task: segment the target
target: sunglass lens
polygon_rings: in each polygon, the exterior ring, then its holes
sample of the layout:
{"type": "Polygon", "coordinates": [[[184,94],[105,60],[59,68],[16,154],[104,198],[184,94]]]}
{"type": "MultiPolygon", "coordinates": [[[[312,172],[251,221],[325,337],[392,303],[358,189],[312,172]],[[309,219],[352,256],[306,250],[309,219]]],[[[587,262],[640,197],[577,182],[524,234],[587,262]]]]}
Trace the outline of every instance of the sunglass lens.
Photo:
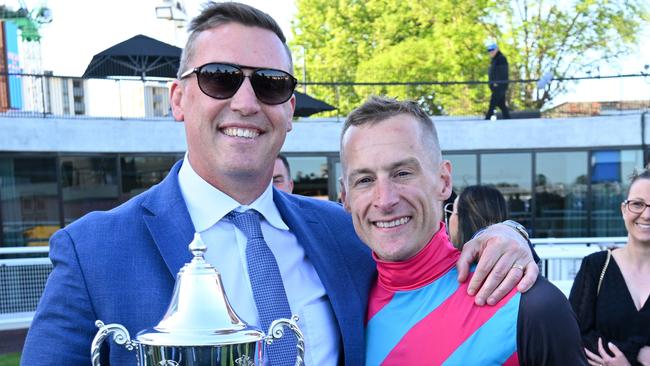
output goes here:
{"type": "Polygon", "coordinates": [[[234,66],[223,64],[213,63],[215,64],[208,64],[202,67],[198,76],[198,80],[199,86],[204,93],[216,99],[226,99],[232,97],[237,91],[243,82],[244,76],[242,71],[234,66]]]}
{"type": "Polygon", "coordinates": [[[289,74],[280,70],[266,69],[259,70],[256,70],[251,77],[251,82],[257,98],[264,103],[273,105],[283,103],[290,99],[290,98],[293,93],[296,83],[295,79],[289,74]]]}

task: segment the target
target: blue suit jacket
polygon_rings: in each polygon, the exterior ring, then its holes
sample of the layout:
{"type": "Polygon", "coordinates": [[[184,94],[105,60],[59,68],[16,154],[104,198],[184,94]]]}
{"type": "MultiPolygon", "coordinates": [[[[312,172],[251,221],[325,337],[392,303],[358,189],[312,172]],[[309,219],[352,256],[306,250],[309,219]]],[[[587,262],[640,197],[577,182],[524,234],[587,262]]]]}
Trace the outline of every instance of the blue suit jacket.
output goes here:
{"type": "MultiPolygon", "coordinates": [[[[54,265],[28,334],[21,361],[21,365],[90,365],[90,344],[97,330],[95,320],[125,325],[133,338],[138,331],[156,325],[165,313],[171,299],[176,274],[191,258],[187,246],[193,237],[194,228],[178,185],[179,161],[161,183],[111,211],[91,213],[55,233],[50,242],[50,257],[54,265]]],[[[365,349],[364,322],[368,291],[375,274],[375,266],[369,251],[354,232],[350,217],[338,204],[285,194],[274,189],[274,202],[314,266],[328,294],[341,334],[344,363],[348,365],[363,365],[365,349]]],[[[120,365],[136,365],[136,355],[110,341],[108,351],[103,351],[103,364],[120,365]]]]}

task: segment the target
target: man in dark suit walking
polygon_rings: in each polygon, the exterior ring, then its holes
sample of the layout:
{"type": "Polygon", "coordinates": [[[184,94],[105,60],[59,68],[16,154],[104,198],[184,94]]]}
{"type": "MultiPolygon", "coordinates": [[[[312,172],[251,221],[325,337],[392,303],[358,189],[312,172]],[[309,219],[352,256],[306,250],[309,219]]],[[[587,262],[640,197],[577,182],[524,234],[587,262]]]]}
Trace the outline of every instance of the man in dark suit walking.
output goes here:
{"type": "MultiPolygon", "coordinates": [[[[184,123],[188,149],[184,159],[176,164],[162,182],[111,211],[91,213],[58,231],[50,240],[50,257],[54,266],[30,328],[21,361],[22,365],[89,365],[91,342],[97,331],[95,320],[122,324],[133,335],[160,322],[172,296],[175,275],[191,258],[187,246],[198,231],[208,248],[205,258],[220,271],[224,289],[234,309],[246,323],[262,328],[263,316],[254,278],[259,268],[250,264],[246,233],[237,223],[237,217],[247,215],[261,226],[263,241],[273,255],[265,254],[265,263],[273,262],[279,275],[271,276],[285,291],[262,299],[282,300],[288,315],[297,314],[305,339],[305,365],[364,365],[364,318],[369,288],[377,272],[369,251],[354,233],[351,219],[338,204],[284,193],[272,187],[273,164],[291,128],[295,102],[292,58],[281,30],[271,16],[247,5],[231,2],[209,3],[190,24],[188,41],[182,53],[178,77],[172,84],[170,100],[174,118],[184,123]]],[[[470,264],[480,251],[483,258],[470,282],[478,303],[493,302],[504,296],[521,279],[519,289],[530,288],[539,271],[533,265],[524,273],[511,270],[513,263],[530,263],[531,253],[511,229],[498,228],[465,245],[459,266],[459,280],[466,279],[470,264]]],[[[136,365],[136,355],[113,343],[100,361],[114,365],[136,365]]],[[[275,366],[287,363],[270,361],[275,366]]]]}
{"type": "Polygon", "coordinates": [[[495,43],[488,45],[487,50],[489,52],[491,59],[491,63],[488,71],[489,85],[491,92],[490,104],[485,116],[485,120],[490,120],[497,106],[501,109],[504,119],[510,119],[510,114],[506,102],[506,95],[508,87],[509,74],[507,58],[502,54],[497,45],[495,43]]]}

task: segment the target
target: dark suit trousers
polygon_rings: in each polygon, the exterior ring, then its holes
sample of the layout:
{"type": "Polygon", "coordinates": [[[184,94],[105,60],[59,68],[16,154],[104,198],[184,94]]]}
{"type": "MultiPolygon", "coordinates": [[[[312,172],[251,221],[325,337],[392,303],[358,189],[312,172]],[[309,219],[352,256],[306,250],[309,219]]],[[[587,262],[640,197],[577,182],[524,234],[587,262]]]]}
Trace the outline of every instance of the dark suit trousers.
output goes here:
{"type": "Polygon", "coordinates": [[[510,114],[507,106],[506,105],[506,94],[507,88],[497,88],[492,91],[489,107],[488,111],[487,111],[484,119],[489,120],[494,112],[496,107],[499,107],[501,110],[503,115],[503,119],[510,119],[510,114]]]}

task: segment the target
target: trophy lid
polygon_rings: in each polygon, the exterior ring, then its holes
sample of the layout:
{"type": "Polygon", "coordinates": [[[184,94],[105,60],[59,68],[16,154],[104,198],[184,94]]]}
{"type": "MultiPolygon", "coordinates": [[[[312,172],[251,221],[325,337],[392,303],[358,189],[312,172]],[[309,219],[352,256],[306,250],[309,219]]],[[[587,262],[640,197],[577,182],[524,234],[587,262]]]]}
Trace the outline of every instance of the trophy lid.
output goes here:
{"type": "Polygon", "coordinates": [[[264,333],[258,329],[250,326],[243,322],[234,311],[228,301],[223,288],[219,272],[205,260],[204,254],[207,249],[199,234],[195,233],[194,239],[189,245],[189,249],[193,255],[193,259],[182,268],[178,273],[171,302],[164,317],[156,326],[139,332],[136,338],[136,342],[149,345],[170,346],[212,346],[238,344],[260,341],[264,338],[264,333]]]}

